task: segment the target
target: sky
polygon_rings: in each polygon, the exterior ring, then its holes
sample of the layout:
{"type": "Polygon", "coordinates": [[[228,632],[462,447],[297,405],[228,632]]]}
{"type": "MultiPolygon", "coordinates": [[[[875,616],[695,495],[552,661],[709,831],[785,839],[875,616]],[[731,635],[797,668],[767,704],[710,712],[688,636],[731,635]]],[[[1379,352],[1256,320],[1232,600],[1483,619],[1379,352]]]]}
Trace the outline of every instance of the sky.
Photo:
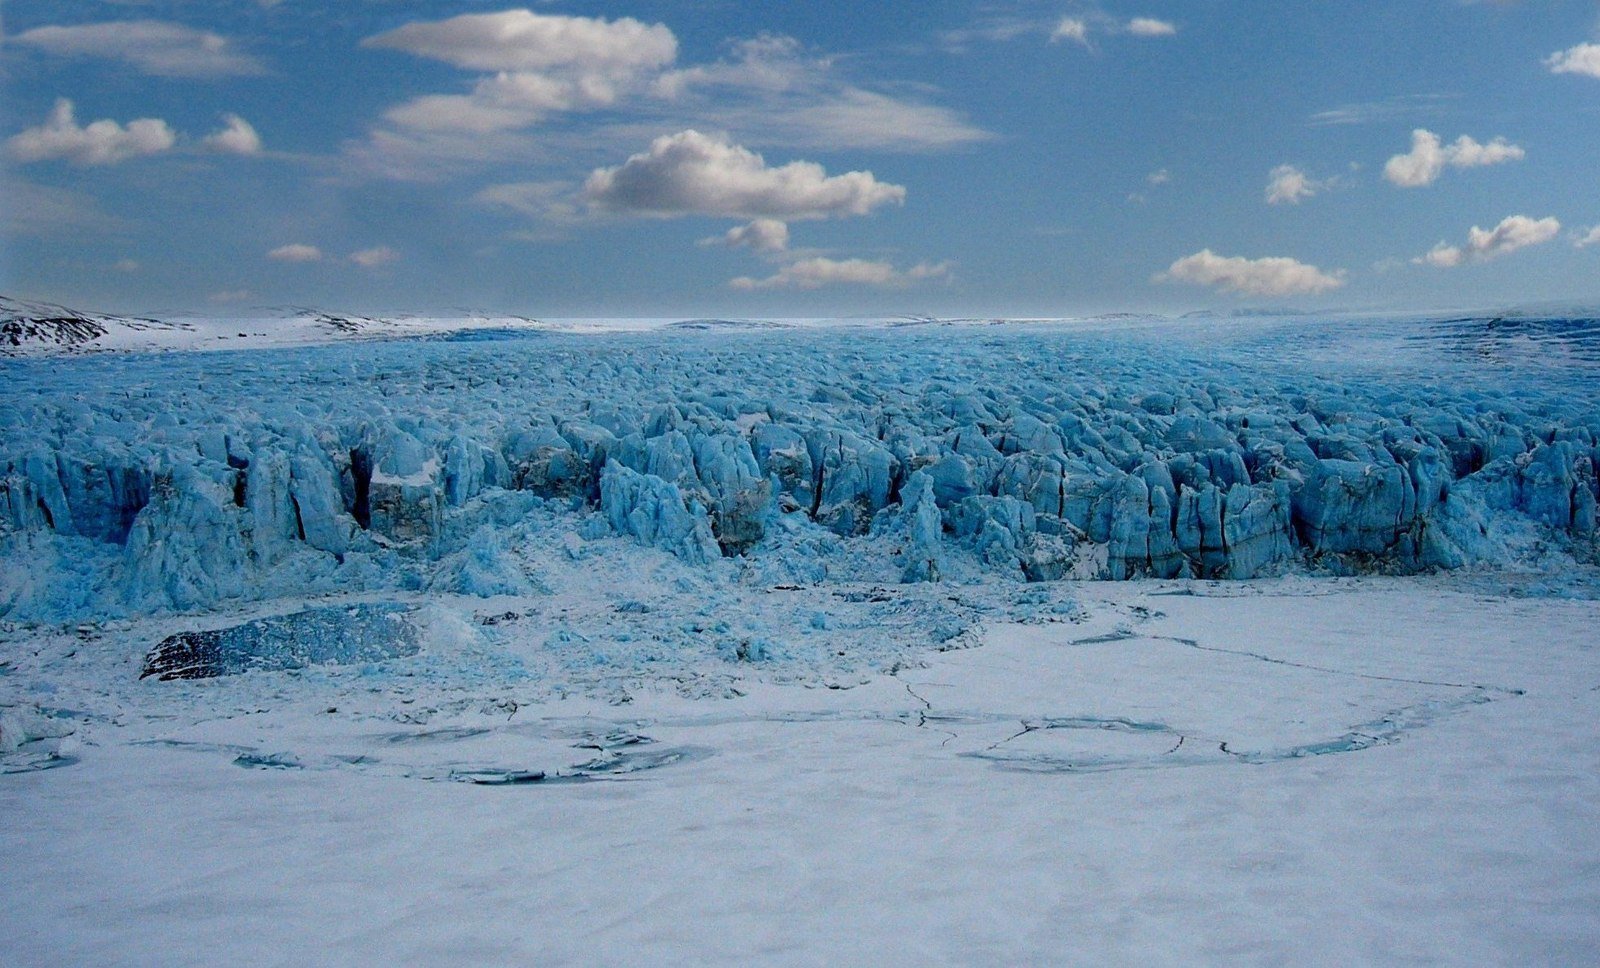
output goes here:
{"type": "Polygon", "coordinates": [[[0,10],[0,293],[101,311],[238,315],[286,305],[370,313],[506,312],[535,316],[1075,315],[1263,308],[1421,310],[1600,301],[1600,9],[1593,0],[1387,0],[1383,3],[1235,0],[917,2],[493,2],[443,0],[9,0],[0,10]]]}

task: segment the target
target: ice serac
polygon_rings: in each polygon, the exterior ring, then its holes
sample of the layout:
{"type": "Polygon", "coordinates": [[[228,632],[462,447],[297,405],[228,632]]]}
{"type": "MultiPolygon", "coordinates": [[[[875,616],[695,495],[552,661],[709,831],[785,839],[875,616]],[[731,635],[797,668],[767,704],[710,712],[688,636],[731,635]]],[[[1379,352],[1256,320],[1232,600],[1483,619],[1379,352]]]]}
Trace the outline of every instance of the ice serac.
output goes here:
{"type": "Polygon", "coordinates": [[[720,550],[713,535],[705,509],[699,503],[687,503],[677,485],[652,474],[637,472],[615,461],[609,461],[603,470],[600,483],[600,507],[611,527],[620,533],[630,535],[649,545],[669,551],[690,564],[703,565],[720,557],[720,550]]]}
{"type": "Polygon", "coordinates": [[[487,596],[540,591],[540,564],[520,541],[541,528],[594,540],[611,535],[661,549],[697,568],[736,558],[747,580],[973,580],[989,574],[1033,582],[1069,576],[1245,579],[1297,571],[1402,573],[1555,554],[1586,563],[1600,559],[1596,520],[1600,425],[1592,372],[1492,374],[1474,359],[1451,379],[1327,377],[1319,366],[1281,364],[1278,342],[1237,359],[1174,342],[1017,325],[953,334],[930,331],[542,337],[536,344],[430,341],[325,347],[276,353],[5,361],[0,397],[0,613],[7,620],[52,621],[164,611],[200,612],[242,601],[395,590],[487,596]]]}
{"type": "Polygon", "coordinates": [[[942,568],[942,545],[943,517],[937,503],[932,477],[920,471],[913,474],[902,490],[902,502],[896,519],[897,531],[905,538],[899,552],[899,560],[902,567],[902,581],[910,583],[938,581],[942,568]]]}
{"type": "Polygon", "coordinates": [[[811,516],[819,523],[840,534],[860,534],[867,529],[875,512],[888,505],[896,462],[891,452],[880,443],[845,429],[827,429],[808,432],[805,439],[815,478],[811,516]]]}

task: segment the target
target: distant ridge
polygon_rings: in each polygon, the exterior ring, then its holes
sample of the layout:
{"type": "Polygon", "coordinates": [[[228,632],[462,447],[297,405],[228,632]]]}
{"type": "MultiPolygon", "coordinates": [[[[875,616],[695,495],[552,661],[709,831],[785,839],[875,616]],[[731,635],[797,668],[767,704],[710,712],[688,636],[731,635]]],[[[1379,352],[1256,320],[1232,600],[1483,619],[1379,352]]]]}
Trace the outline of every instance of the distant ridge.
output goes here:
{"type": "Polygon", "coordinates": [[[81,311],[54,304],[0,296],[0,351],[8,355],[18,355],[42,351],[72,351],[102,339],[117,330],[141,332],[184,330],[186,326],[142,317],[130,317],[81,311]]]}

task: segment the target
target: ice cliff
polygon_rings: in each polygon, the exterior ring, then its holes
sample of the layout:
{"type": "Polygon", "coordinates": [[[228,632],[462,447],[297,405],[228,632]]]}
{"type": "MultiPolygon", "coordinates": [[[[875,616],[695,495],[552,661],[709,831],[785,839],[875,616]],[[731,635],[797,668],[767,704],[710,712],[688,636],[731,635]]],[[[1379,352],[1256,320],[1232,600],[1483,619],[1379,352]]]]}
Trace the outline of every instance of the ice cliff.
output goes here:
{"type": "Polygon", "coordinates": [[[538,587],[539,564],[518,553],[536,510],[577,543],[616,535],[669,552],[688,566],[913,581],[992,574],[1023,580],[1189,576],[1240,579],[1299,570],[1408,572],[1506,561],[1532,546],[1579,561],[1595,560],[1600,422],[1592,364],[1551,372],[1474,358],[1392,323],[1389,351],[1350,361],[1329,346],[1369,346],[1373,330],[1255,325],[1207,335],[1194,330],[1084,331],[1069,327],[915,328],[898,331],[528,335],[500,340],[417,340],[272,351],[5,361],[0,409],[0,610],[13,620],[56,621],[356,590],[432,590],[481,595],[524,594],[538,587]]]}

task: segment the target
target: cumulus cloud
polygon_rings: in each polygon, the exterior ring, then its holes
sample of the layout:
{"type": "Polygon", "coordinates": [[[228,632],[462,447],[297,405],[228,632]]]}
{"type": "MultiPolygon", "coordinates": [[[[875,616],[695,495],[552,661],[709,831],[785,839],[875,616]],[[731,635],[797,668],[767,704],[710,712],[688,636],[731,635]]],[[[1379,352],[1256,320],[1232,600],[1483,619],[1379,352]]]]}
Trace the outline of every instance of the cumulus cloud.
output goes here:
{"type": "Polygon", "coordinates": [[[66,26],[45,26],[32,29],[10,38],[12,42],[31,46],[55,55],[125,61],[146,74],[169,77],[219,77],[263,74],[265,69],[258,60],[234,49],[230,41],[223,36],[173,23],[150,20],[137,20],[66,26]]]}
{"type": "Polygon", "coordinates": [[[318,247],[302,243],[290,243],[278,247],[267,253],[267,258],[277,261],[293,263],[304,263],[321,261],[324,255],[318,247]]]}
{"type": "Polygon", "coordinates": [[[1294,165],[1281,165],[1274,168],[1269,175],[1269,182],[1265,191],[1265,199],[1268,204],[1297,204],[1330,187],[1330,181],[1326,180],[1321,181],[1312,179],[1294,165]]]}
{"type": "Polygon", "coordinates": [[[1155,276],[1156,281],[1178,281],[1216,287],[1226,291],[1255,296],[1278,296],[1316,294],[1332,290],[1344,284],[1343,271],[1326,272],[1314,266],[1287,257],[1270,257],[1255,259],[1219,256],[1208,249],[1176,260],[1165,272],[1155,276]]]}
{"type": "Polygon", "coordinates": [[[773,275],[765,278],[739,277],[730,281],[729,286],[741,290],[782,289],[812,290],[832,285],[856,285],[886,287],[903,287],[919,281],[948,278],[952,263],[920,263],[902,272],[888,262],[855,258],[840,260],[823,257],[811,257],[786,263],[773,275]]]}
{"type": "Polygon", "coordinates": [[[400,253],[387,246],[379,246],[357,251],[348,256],[351,262],[363,268],[375,268],[395,262],[400,258],[400,253]]]}
{"type": "Polygon", "coordinates": [[[238,115],[229,113],[222,116],[225,127],[203,138],[203,144],[212,150],[223,153],[242,155],[255,155],[261,153],[262,143],[259,135],[251,125],[238,115]]]}
{"type": "Polygon", "coordinates": [[[721,236],[715,236],[701,241],[701,245],[722,245],[732,248],[748,248],[761,253],[779,253],[787,250],[789,243],[789,230],[786,222],[769,218],[758,218],[745,225],[734,227],[721,236]]]}
{"type": "Polygon", "coordinates": [[[1169,22],[1147,17],[1140,17],[1130,20],[1126,26],[1127,32],[1135,36],[1146,37],[1154,37],[1171,36],[1177,34],[1177,29],[1175,25],[1169,22]]]}
{"type": "Polygon", "coordinates": [[[479,81],[468,95],[424,95],[389,110],[385,116],[395,125],[428,131],[447,130],[486,132],[526,127],[551,113],[594,109],[613,105],[628,92],[637,90],[676,59],[677,41],[670,28],[626,18],[610,21],[598,18],[538,14],[522,9],[486,14],[469,14],[432,22],[416,22],[364,39],[364,47],[397,50],[471,70],[494,73],[479,81]]]}
{"type": "Polygon", "coordinates": [[[1544,62],[1552,73],[1568,73],[1600,78],[1600,44],[1592,43],[1584,43],[1551,55],[1544,62]]]}
{"type": "Polygon", "coordinates": [[[58,100],[43,125],[25,130],[7,140],[7,148],[12,157],[24,163],[63,159],[79,165],[109,165],[137,157],[157,154],[170,150],[176,142],[176,136],[163,120],[150,118],[136,119],[123,126],[112,120],[99,120],[80,127],[75,120],[73,102],[64,98],[58,100]]]}
{"type": "Polygon", "coordinates": [[[1438,135],[1425,129],[1415,129],[1412,135],[1412,148],[1408,153],[1391,157],[1385,165],[1384,177],[1397,186],[1405,188],[1428,186],[1435,182],[1446,167],[1463,168],[1489,166],[1525,158],[1525,151],[1520,147],[1509,143],[1502,137],[1496,137],[1487,144],[1482,144],[1463,134],[1452,144],[1444,145],[1438,135]]]}
{"type": "Polygon", "coordinates": [[[655,139],[647,151],[630,156],[623,165],[594,170],[584,185],[584,197],[597,209],[632,215],[659,216],[703,215],[745,218],[807,219],[864,215],[883,205],[904,203],[905,187],[878,181],[870,171],[854,171],[830,177],[819,163],[799,161],[770,168],[761,155],[723,139],[688,130],[655,139]]]}
{"type": "Polygon", "coordinates": [[[1468,261],[1479,262],[1487,261],[1520,249],[1549,242],[1557,236],[1561,229],[1560,221],[1552,217],[1535,219],[1522,215],[1513,215],[1503,219],[1494,229],[1486,230],[1474,225],[1470,230],[1465,247],[1452,246],[1441,242],[1426,254],[1412,261],[1417,264],[1424,264],[1442,268],[1453,268],[1468,261]]]}
{"type": "Polygon", "coordinates": [[[1600,224],[1585,230],[1580,230],[1579,236],[1574,239],[1574,246],[1578,248],[1583,248],[1600,243],[1600,224]]]}

